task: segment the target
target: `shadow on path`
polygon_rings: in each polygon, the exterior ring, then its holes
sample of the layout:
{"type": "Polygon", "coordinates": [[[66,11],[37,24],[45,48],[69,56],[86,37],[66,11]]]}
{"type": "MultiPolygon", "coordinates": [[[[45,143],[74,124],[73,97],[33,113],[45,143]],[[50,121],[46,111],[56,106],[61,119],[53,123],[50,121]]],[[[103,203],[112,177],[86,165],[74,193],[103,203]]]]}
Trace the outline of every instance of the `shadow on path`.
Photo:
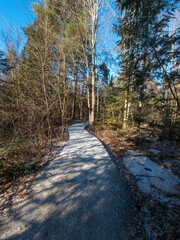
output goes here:
{"type": "Polygon", "coordinates": [[[123,240],[127,239],[126,227],[129,220],[130,205],[130,201],[128,197],[129,192],[118,171],[105,149],[99,140],[84,130],[85,124],[78,124],[69,127],[70,140],[57,159],[56,158],[34,182],[31,188],[31,192],[28,197],[15,205],[4,219],[4,223],[2,227],[2,239],[14,240],[29,239],[45,240],[49,239],[76,240],[123,240]]]}

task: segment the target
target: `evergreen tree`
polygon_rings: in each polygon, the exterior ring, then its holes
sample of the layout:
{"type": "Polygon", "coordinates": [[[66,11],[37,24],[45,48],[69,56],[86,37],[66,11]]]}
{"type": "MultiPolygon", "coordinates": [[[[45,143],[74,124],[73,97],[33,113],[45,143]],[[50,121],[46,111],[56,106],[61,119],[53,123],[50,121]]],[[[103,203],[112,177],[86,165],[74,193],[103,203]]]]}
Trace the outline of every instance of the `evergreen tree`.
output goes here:
{"type": "Polygon", "coordinates": [[[121,17],[119,17],[119,23],[115,28],[116,31],[121,38],[119,45],[121,50],[122,66],[122,70],[120,80],[124,80],[124,85],[126,92],[125,106],[124,110],[126,113],[129,100],[130,91],[131,92],[136,95],[137,103],[136,107],[133,105],[134,113],[134,120],[138,123],[139,129],[141,123],[145,118],[146,99],[152,97],[147,95],[148,84],[154,80],[160,84],[164,80],[167,84],[170,91],[174,99],[177,103],[177,107],[179,108],[179,100],[172,86],[177,79],[178,75],[177,70],[171,70],[168,74],[168,66],[165,71],[164,65],[169,66],[173,54],[173,62],[177,62],[178,52],[178,47],[174,48],[172,53],[171,49],[173,44],[178,41],[178,31],[169,37],[167,32],[168,24],[173,16],[175,8],[178,6],[176,1],[157,0],[149,1],[150,0],[142,1],[131,1],[117,0],[117,5],[121,10],[121,17]]]}

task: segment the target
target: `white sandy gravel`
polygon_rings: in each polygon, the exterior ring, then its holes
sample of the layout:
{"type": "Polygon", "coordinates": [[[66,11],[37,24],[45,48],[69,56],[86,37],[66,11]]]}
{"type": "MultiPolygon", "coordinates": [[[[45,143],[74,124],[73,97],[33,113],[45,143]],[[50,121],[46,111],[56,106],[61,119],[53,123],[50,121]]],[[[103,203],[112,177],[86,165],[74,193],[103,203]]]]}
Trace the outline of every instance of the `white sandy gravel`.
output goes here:
{"type": "Polygon", "coordinates": [[[38,176],[32,184],[30,194],[23,199],[15,203],[11,210],[4,214],[1,229],[0,239],[17,240],[25,239],[26,240],[45,240],[49,239],[60,240],[123,240],[127,239],[126,228],[130,207],[130,201],[128,197],[129,192],[127,186],[121,177],[116,167],[100,141],[84,129],[86,122],[69,127],[70,140],[58,157],[50,163],[50,165],[41,173],[38,176]]]}

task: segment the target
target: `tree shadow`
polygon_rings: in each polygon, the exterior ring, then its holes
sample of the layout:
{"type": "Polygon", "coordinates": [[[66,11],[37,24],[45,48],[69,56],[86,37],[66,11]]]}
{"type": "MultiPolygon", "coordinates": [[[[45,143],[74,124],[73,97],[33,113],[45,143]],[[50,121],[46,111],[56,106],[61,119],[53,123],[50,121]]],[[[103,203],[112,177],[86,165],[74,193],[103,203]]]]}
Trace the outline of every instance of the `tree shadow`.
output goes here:
{"type": "Polygon", "coordinates": [[[72,137],[60,156],[53,161],[45,170],[42,174],[38,176],[32,185],[30,193],[26,198],[19,202],[9,211],[10,218],[4,224],[2,230],[7,233],[3,235],[4,239],[12,240],[31,239],[52,239],[73,240],[77,239],[88,240],[104,240],[127,239],[127,235],[126,228],[130,218],[131,207],[131,202],[129,195],[128,187],[121,177],[116,167],[99,141],[90,135],[89,139],[86,132],[84,137],[76,139],[72,137]],[[90,140],[84,145],[84,139],[90,140]]]}

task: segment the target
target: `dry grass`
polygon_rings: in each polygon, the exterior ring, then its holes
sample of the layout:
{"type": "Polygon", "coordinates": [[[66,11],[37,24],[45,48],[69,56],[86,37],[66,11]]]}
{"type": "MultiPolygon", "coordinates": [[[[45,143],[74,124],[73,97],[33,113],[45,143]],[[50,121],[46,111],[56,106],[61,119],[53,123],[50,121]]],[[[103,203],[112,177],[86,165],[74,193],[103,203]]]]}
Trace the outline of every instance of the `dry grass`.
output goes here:
{"type": "Polygon", "coordinates": [[[178,239],[180,233],[179,230],[179,217],[180,211],[178,207],[176,206],[171,207],[165,204],[162,204],[151,197],[146,195],[139,191],[134,177],[130,175],[124,166],[122,158],[126,151],[130,149],[133,150],[137,150],[146,155],[159,164],[171,169],[173,173],[180,177],[179,154],[179,147],[175,143],[164,141],[158,141],[160,130],[159,132],[149,128],[142,129],[140,137],[135,128],[124,130],[114,130],[104,127],[96,125],[92,128],[89,128],[89,131],[96,136],[106,144],[114,155],[118,158],[117,162],[119,170],[128,181],[131,191],[131,198],[134,199],[132,209],[134,217],[129,225],[129,239],[142,239],[152,240],[150,239],[158,240],[162,239],[171,240],[178,239]],[[160,152],[159,156],[152,155],[149,150],[151,148],[157,148],[160,152]]]}
{"type": "MultiPolygon", "coordinates": [[[[46,134],[40,137],[37,135],[27,135],[20,133],[19,134],[11,136],[10,135],[3,139],[1,139],[0,146],[0,190],[7,189],[9,185],[15,181],[19,178],[26,175],[37,172],[41,168],[44,157],[51,152],[51,144],[46,134]]],[[[54,126],[53,131],[53,145],[57,145],[57,141],[62,142],[68,140],[68,133],[66,128],[65,130],[64,139],[61,134],[62,130],[61,127],[54,126]]]]}
{"type": "Polygon", "coordinates": [[[3,151],[1,151],[0,160],[0,179],[1,183],[0,188],[0,210],[10,206],[18,199],[22,198],[28,194],[29,194],[28,188],[33,180],[39,172],[53,160],[62,150],[67,142],[68,142],[69,136],[67,129],[67,125],[64,131],[64,135],[62,138],[62,130],[61,126],[54,126],[53,131],[53,147],[51,150],[51,145],[49,141],[43,141],[42,144],[33,141],[37,140],[35,136],[31,137],[19,136],[9,142],[10,138],[3,141],[4,145],[3,151]]]}
{"type": "Polygon", "coordinates": [[[98,124],[94,126],[89,128],[89,131],[95,135],[100,139],[110,148],[114,155],[121,157],[125,154],[127,150],[131,150],[138,151],[147,156],[153,161],[169,169],[176,175],[180,178],[180,147],[177,143],[170,141],[165,140],[161,141],[159,140],[161,132],[158,128],[156,129],[145,126],[142,128],[140,134],[138,132],[136,128],[129,128],[125,130],[121,129],[113,130],[111,128],[107,128],[107,126],[102,126],[98,124]],[[159,151],[159,155],[154,155],[151,151],[151,149],[155,149],[159,151]]]}

